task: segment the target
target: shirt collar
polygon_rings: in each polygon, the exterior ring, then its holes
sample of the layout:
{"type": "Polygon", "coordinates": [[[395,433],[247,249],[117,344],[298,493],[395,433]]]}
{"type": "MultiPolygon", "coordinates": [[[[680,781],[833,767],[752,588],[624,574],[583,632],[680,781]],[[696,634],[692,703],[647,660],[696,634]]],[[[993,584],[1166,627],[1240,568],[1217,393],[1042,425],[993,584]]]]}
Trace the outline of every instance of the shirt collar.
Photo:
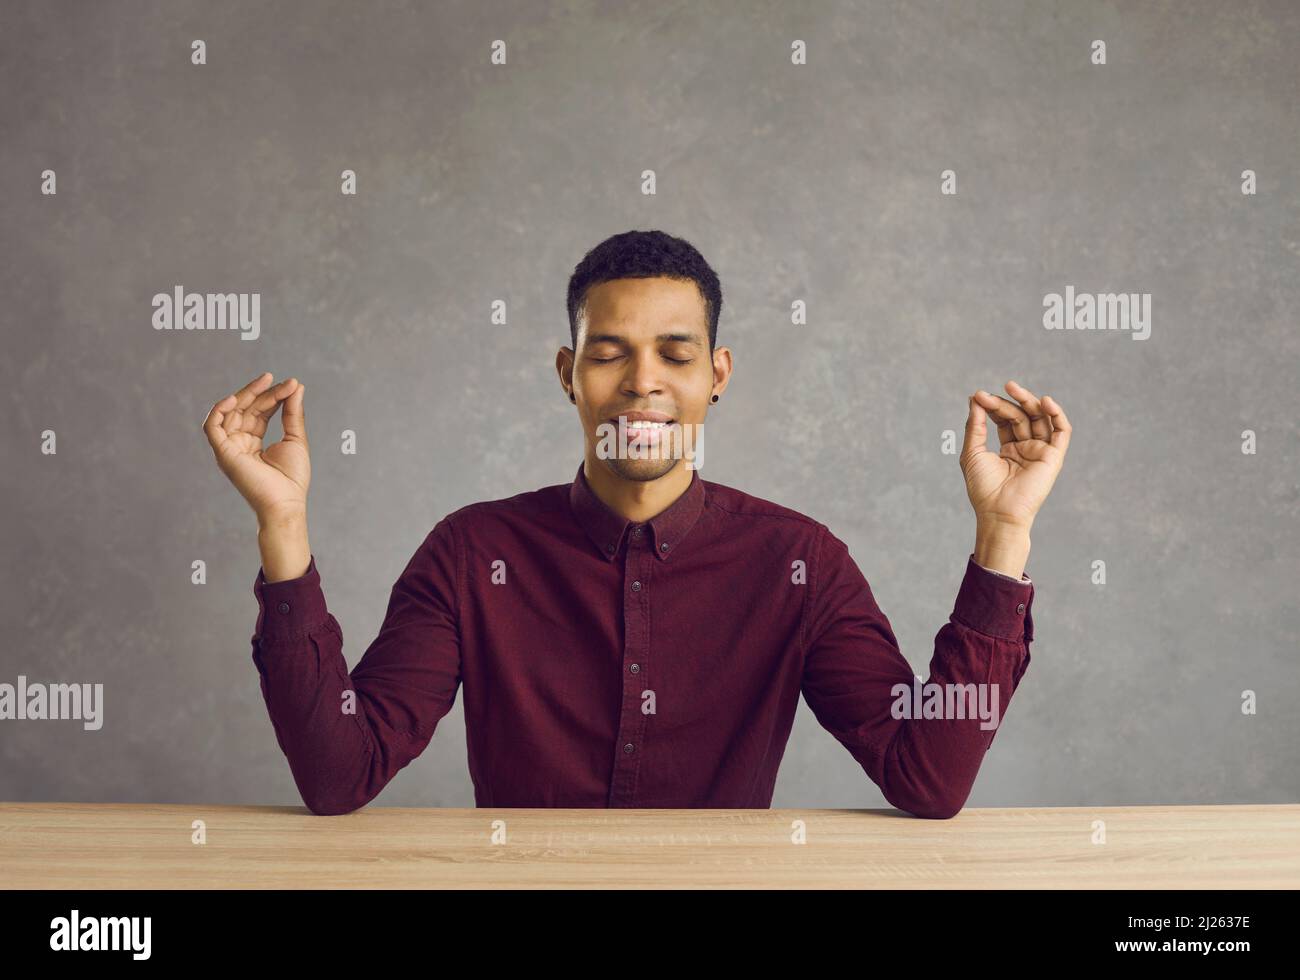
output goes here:
{"type": "Polygon", "coordinates": [[[705,497],[705,487],[697,469],[693,469],[691,481],[686,491],[665,510],[650,520],[638,525],[615,512],[594,493],[585,476],[584,467],[581,463],[569,491],[570,506],[575,518],[603,557],[610,562],[619,553],[624,535],[631,526],[648,529],[650,536],[648,543],[657,559],[665,562],[676,552],[688,533],[694,526],[703,509],[705,497]]]}

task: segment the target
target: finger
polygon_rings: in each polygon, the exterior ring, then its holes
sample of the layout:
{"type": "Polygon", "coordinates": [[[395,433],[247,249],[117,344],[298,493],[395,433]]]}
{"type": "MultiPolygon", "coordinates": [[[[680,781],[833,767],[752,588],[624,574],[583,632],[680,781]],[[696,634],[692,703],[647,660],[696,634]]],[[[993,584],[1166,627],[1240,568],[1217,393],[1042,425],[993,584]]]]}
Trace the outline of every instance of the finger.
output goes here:
{"type": "Polygon", "coordinates": [[[204,422],[203,429],[214,451],[224,450],[227,440],[227,433],[223,426],[223,422],[226,412],[233,407],[236,396],[232,394],[216,403],[209,412],[204,422]]]}
{"type": "Polygon", "coordinates": [[[961,459],[987,451],[987,430],[986,423],[987,413],[972,396],[968,401],[969,410],[965,433],[961,459]]]}
{"type": "Polygon", "coordinates": [[[1063,453],[1067,450],[1072,429],[1066,414],[1059,404],[1049,396],[1044,395],[1042,400],[1045,409],[1048,413],[1054,428],[1050,441],[1052,445],[1063,453]]]}
{"type": "Polygon", "coordinates": [[[1038,439],[1030,439],[1014,443],[1014,452],[1022,460],[1038,462],[1043,461],[1050,461],[1051,457],[1056,454],[1056,450],[1049,442],[1038,439]]]}
{"type": "Polygon", "coordinates": [[[285,437],[300,440],[306,443],[306,434],[304,404],[304,397],[305,385],[299,384],[284,404],[281,420],[285,437]]]}
{"type": "Polygon", "coordinates": [[[1028,389],[1012,380],[1006,383],[1005,388],[1013,397],[1019,401],[1022,409],[1029,419],[1031,438],[1047,441],[1051,434],[1052,428],[1050,422],[1041,406],[1041,400],[1028,389]]]}
{"type": "Polygon", "coordinates": [[[252,400],[244,411],[251,413],[260,413],[269,417],[279,402],[291,394],[296,382],[296,378],[290,377],[272,386],[252,400]]]}
{"type": "Polygon", "coordinates": [[[281,402],[291,395],[297,385],[296,378],[288,378],[258,396],[247,408],[244,429],[260,438],[264,435],[281,402]]]}
{"type": "Polygon", "coordinates": [[[246,423],[245,412],[257,397],[271,385],[273,376],[270,372],[264,372],[230,397],[234,398],[233,409],[227,410],[221,424],[228,437],[246,431],[252,432],[252,426],[246,423]]]}
{"type": "Polygon", "coordinates": [[[264,372],[235,394],[237,408],[241,411],[245,411],[253,402],[255,398],[272,385],[273,377],[272,372],[264,372]]]}
{"type": "Polygon", "coordinates": [[[986,392],[981,389],[975,393],[981,404],[993,418],[998,426],[999,434],[1002,444],[1029,438],[1031,434],[1028,418],[1019,406],[1007,399],[986,392]]]}
{"type": "Polygon", "coordinates": [[[227,436],[234,436],[240,433],[244,430],[245,417],[236,404],[236,406],[225,412],[221,425],[227,436]]]}

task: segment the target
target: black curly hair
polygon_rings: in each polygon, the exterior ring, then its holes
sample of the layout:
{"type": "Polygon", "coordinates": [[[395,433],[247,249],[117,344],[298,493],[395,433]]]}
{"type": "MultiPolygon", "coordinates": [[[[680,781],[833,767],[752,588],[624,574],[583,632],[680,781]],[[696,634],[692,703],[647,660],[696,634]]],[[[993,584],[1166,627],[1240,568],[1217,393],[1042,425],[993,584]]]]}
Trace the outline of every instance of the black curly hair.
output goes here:
{"type": "Polygon", "coordinates": [[[722,291],[717,275],[700,253],[687,241],[657,230],[647,231],[633,230],[612,236],[591,249],[575,267],[568,286],[567,304],[572,345],[576,351],[577,322],[589,288],[614,279],[661,277],[694,280],[705,302],[708,325],[709,350],[712,355],[716,340],[717,325],[722,306],[722,291]]]}

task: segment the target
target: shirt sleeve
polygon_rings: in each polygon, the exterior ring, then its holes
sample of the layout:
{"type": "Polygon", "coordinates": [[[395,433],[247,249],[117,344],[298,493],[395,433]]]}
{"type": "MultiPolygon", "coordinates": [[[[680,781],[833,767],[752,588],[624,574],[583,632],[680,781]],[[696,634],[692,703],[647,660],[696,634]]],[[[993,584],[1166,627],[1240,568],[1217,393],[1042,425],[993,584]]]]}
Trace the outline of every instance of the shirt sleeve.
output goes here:
{"type": "Polygon", "coordinates": [[[306,807],[318,815],[346,814],[370,802],[398,772],[425,749],[439,721],[453,706],[460,682],[459,597],[460,566],[454,528],[446,518],[429,533],[394,584],[380,631],[350,674],[344,657],[342,629],[327,608],[314,555],[304,576],[268,584],[260,567],[253,587],[260,609],[252,641],[252,658],[260,674],[262,692],[276,736],[306,807]]]}
{"type": "Polygon", "coordinates": [[[893,806],[921,817],[948,818],[959,812],[967,800],[984,755],[992,743],[1011,697],[1029,664],[1034,586],[1026,576],[1020,581],[977,565],[970,554],[950,618],[937,633],[927,683],[916,678],[871,590],[844,543],[823,526],[811,575],[804,634],[805,648],[801,692],[820,724],[845,746],[893,806]]]}

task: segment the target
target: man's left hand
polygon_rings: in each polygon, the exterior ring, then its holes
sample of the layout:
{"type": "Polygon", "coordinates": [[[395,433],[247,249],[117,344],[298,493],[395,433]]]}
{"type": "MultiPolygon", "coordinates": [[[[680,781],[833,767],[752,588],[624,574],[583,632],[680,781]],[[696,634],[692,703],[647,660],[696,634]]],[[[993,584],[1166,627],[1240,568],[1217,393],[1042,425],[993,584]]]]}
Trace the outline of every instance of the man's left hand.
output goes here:
{"type": "Polygon", "coordinates": [[[1012,380],[1004,386],[1015,401],[980,390],[970,398],[963,450],[959,458],[970,500],[980,526],[1016,528],[1028,532],[1034,518],[1049,493],[1062,466],[1072,430],[1063,408],[1049,396],[1040,397],[1012,380]],[[996,421],[1001,447],[997,454],[987,448],[986,418],[990,416],[996,421]]]}

